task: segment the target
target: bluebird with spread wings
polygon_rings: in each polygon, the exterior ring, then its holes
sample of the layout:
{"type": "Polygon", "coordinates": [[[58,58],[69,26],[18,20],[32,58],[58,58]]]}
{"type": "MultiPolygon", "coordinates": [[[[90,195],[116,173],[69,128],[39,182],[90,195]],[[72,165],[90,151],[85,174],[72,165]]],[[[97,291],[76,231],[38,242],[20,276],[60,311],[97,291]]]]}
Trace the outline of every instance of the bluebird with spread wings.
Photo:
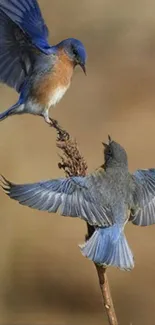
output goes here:
{"type": "Polygon", "coordinates": [[[56,179],[30,184],[17,185],[3,178],[3,188],[11,199],[17,200],[21,204],[36,209],[51,212],[56,212],[59,210],[60,214],[64,216],[79,217],[95,227],[95,230],[92,236],[85,244],[81,245],[82,254],[96,263],[106,266],[112,265],[124,270],[131,270],[134,266],[134,260],[132,252],[129,246],[124,233],[124,227],[129,220],[135,225],[144,226],[155,224],[155,169],[137,170],[134,174],[130,174],[128,170],[128,161],[126,152],[122,146],[109,138],[109,143],[104,145],[104,157],[105,161],[103,166],[85,177],[73,177],[56,179]]]}
{"type": "Polygon", "coordinates": [[[81,41],[73,38],[66,39],[51,47],[48,42],[48,30],[41,13],[37,0],[0,0],[0,81],[14,88],[19,94],[19,99],[17,103],[7,110],[0,114],[0,121],[11,115],[27,113],[44,117],[47,123],[52,124],[52,120],[49,116],[49,108],[59,102],[69,87],[70,85],[74,69],[79,64],[86,74],[85,64],[86,62],[86,51],[81,41]]]}

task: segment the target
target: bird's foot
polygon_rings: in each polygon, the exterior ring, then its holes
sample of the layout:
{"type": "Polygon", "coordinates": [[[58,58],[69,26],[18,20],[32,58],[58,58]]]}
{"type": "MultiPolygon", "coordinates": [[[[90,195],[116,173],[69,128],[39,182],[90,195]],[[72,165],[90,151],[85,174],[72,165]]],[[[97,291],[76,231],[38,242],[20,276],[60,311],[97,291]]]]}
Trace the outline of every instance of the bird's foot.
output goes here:
{"type": "Polygon", "coordinates": [[[69,133],[62,129],[58,123],[58,121],[51,118],[49,118],[50,120],[50,126],[56,129],[58,134],[58,140],[61,141],[65,141],[69,140],[69,133]]]}
{"type": "Polygon", "coordinates": [[[49,122],[50,120],[49,124],[50,126],[56,129],[59,127],[58,121],[51,118],[49,118],[49,122]]]}

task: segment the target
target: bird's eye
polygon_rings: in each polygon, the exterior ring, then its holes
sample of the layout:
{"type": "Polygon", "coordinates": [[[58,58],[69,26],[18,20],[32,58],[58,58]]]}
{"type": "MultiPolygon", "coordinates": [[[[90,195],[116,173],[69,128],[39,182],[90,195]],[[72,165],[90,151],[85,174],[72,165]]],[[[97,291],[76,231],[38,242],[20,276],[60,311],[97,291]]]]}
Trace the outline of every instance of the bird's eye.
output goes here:
{"type": "Polygon", "coordinates": [[[107,156],[112,156],[112,149],[109,145],[106,152],[107,156]]]}
{"type": "Polygon", "coordinates": [[[74,56],[78,56],[78,54],[77,50],[73,47],[72,49],[74,56]]]}

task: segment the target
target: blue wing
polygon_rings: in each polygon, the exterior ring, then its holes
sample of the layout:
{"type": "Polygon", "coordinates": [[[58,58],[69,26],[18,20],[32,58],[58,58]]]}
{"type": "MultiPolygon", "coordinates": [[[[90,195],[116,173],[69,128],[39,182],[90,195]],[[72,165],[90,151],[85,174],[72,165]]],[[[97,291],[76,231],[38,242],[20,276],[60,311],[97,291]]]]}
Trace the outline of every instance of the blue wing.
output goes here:
{"type": "Polygon", "coordinates": [[[28,35],[31,42],[44,53],[47,54],[51,53],[52,50],[48,43],[48,30],[43,18],[38,4],[36,0],[0,0],[0,10],[2,10],[15,24],[19,26],[22,31],[28,35]]]}
{"type": "Polygon", "coordinates": [[[20,92],[21,87],[29,74],[32,68],[37,54],[35,52],[32,46],[25,35],[16,24],[14,24],[0,9],[0,81],[14,88],[19,92],[20,92]]]}
{"type": "Polygon", "coordinates": [[[136,190],[134,196],[135,207],[132,209],[130,219],[135,225],[144,226],[155,224],[155,169],[149,169],[147,170],[137,170],[133,175],[133,177],[137,186],[136,185],[136,190]]]}
{"type": "Polygon", "coordinates": [[[3,188],[10,198],[17,200],[20,204],[24,205],[40,210],[45,210],[49,212],[56,212],[59,210],[61,215],[65,216],[80,217],[87,222],[92,225],[104,226],[108,226],[112,224],[110,217],[110,210],[98,204],[90,193],[87,184],[87,178],[81,177],[73,177],[69,178],[44,181],[32,184],[28,184],[18,185],[14,184],[3,178],[3,188]]]}

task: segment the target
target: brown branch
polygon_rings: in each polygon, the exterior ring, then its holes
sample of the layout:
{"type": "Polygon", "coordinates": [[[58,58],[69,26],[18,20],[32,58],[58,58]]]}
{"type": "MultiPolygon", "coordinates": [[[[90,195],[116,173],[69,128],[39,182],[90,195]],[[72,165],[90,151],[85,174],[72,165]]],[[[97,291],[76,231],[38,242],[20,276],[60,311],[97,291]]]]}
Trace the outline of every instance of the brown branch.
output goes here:
{"type": "MultiPolygon", "coordinates": [[[[64,170],[66,177],[73,176],[85,176],[87,172],[87,165],[83,157],[81,156],[76,140],[70,137],[68,133],[60,127],[57,121],[52,121],[53,125],[52,126],[56,129],[57,133],[57,140],[56,144],[58,148],[62,151],[62,155],[60,155],[61,162],[57,163],[59,168],[64,170]]],[[[112,298],[110,291],[108,280],[106,273],[106,269],[102,266],[95,264],[97,272],[101,291],[104,305],[108,319],[110,325],[118,325],[118,324],[112,298]]],[[[87,234],[84,238],[87,240],[91,237],[94,231],[94,227],[87,224],[87,234]]]]}
{"type": "MultiPolygon", "coordinates": [[[[118,325],[118,323],[117,319],[113,302],[111,294],[108,280],[106,272],[106,268],[100,265],[98,265],[94,263],[98,274],[99,283],[103,300],[103,302],[106,312],[108,319],[110,325],[118,325]]],[[[93,227],[88,224],[87,225],[87,231],[86,240],[88,240],[92,235],[94,231],[93,227]]]]}

